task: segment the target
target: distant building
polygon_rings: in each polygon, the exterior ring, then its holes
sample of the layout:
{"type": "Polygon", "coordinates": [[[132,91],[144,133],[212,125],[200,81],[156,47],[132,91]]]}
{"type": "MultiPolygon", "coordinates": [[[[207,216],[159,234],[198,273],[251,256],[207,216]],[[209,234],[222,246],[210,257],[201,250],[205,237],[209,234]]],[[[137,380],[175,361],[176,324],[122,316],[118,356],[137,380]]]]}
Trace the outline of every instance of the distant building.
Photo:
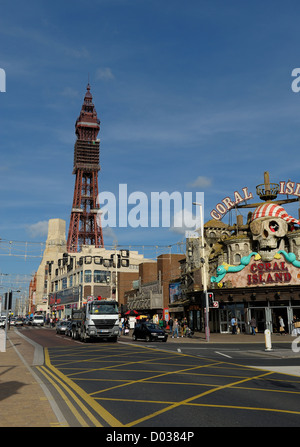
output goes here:
{"type": "Polygon", "coordinates": [[[135,283],[133,289],[125,291],[125,304],[128,310],[134,310],[147,315],[151,318],[155,315],[164,318],[164,310],[170,311],[170,282],[180,276],[180,261],[185,258],[185,254],[167,254],[169,253],[158,256],[156,262],[142,262],[139,266],[139,279],[135,283]]]}
{"type": "Polygon", "coordinates": [[[70,316],[72,308],[79,308],[89,297],[117,299],[121,305],[123,301],[124,288],[128,287],[133,279],[138,279],[139,264],[145,261],[144,257],[135,251],[123,250],[108,250],[104,248],[96,248],[91,245],[83,246],[80,253],[67,253],[65,233],[65,221],[58,219],[49,219],[48,235],[42,261],[36,274],[35,295],[35,309],[49,315],[55,313],[60,318],[70,316]]]}

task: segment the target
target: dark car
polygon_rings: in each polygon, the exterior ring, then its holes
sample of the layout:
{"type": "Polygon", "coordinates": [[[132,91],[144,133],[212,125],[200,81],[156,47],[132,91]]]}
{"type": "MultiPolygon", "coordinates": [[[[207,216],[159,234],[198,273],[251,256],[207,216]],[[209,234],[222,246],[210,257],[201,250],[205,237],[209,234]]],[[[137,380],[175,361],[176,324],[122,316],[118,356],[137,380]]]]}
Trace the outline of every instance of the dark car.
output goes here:
{"type": "Polygon", "coordinates": [[[132,336],[133,340],[141,339],[145,339],[147,342],[152,341],[161,341],[166,342],[168,337],[168,334],[164,331],[165,330],[156,324],[149,322],[140,322],[142,323],[137,323],[133,332],[132,336]]]}

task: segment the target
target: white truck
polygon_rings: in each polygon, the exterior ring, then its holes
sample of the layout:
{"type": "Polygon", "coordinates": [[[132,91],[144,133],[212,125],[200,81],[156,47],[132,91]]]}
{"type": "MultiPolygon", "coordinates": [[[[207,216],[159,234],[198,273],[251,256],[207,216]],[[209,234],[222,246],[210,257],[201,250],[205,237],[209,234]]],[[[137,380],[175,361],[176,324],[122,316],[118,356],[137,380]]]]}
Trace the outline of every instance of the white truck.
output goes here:
{"type": "Polygon", "coordinates": [[[73,310],[72,313],[71,334],[73,339],[79,339],[85,342],[91,339],[101,338],[116,341],[119,333],[119,320],[118,303],[113,300],[95,300],[87,302],[87,304],[80,309],[73,310]]]}

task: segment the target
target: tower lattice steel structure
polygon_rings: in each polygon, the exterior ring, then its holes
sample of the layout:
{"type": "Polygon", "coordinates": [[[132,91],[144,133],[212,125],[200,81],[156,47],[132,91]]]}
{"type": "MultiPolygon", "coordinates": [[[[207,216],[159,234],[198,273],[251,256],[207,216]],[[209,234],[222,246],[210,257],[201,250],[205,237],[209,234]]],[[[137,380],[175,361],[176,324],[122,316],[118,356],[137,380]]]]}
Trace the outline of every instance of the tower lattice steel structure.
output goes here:
{"type": "Polygon", "coordinates": [[[99,205],[97,205],[98,187],[98,172],[100,169],[99,159],[100,147],[100,141],[97,137],[100,129],[100,123],[93,103],[89,83],[88,85],[81,111],[75,125],[77,138],[74,149],[74,167],[73,172],[76,176],[73,203],[70,221],[67,244],[68,252],[76,252],[80,251],[82,245],[95,245],[96,248],[104,247],[102,230],[99,209],[99,205]]]}

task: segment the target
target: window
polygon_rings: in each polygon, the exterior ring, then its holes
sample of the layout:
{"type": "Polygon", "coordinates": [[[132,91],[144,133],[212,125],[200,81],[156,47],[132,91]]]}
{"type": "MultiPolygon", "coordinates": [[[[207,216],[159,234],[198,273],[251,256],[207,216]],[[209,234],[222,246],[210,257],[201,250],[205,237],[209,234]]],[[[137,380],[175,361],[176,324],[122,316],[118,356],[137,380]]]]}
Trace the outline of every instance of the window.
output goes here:
{"type": "Polygon", "coordinates": [[[95,270],[94,273],[94,283],[97,283],[106,284],[110,282],[111,274],[110,272],[99,270],[95,270]]]}
{"type": "Polygon", "coordinates": [[[90,270],[85,270],[84,273],[84,282],[87,283],[91,283],[92,279],[92,271],[90,270]]]}
{"type": "Polygon", "coordinates": [[[67,278],[65,277],[66,278],[62,278],[62,289],[66,289],[67,287],[67,278]]]}
{"type": "Polygon", "coordinates": [[[235,254],[235,263],[239,264],[241,261],[241,255],[239,254],[235,254]]]}
{"type": "Polygon", "coordinates": [[[101,301],[103,302],[95,303],[90,303],[89,306],[89,312],[96,315],[99,314],[112,314],[117,315],[118,313],[118,307],[117,303],[113,302],[107,302],[101,301]]]}

